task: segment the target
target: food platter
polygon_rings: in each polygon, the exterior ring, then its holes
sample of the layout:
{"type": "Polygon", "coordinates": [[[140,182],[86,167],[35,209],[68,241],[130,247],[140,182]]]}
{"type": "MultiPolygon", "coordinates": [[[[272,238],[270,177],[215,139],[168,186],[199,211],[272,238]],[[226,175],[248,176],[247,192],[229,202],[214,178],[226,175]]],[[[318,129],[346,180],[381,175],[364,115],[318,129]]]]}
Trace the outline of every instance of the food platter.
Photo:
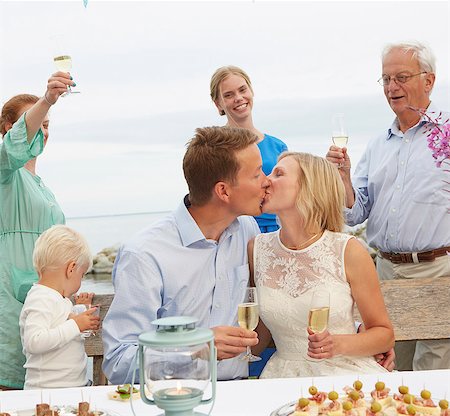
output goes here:
{"type": "MultiPolygon", "coordinates": [[[[78,414],[78,406],[68,405],[56,405],[51,407],[52,409],[59,412],[59,416],[73,416],[78,414]]],[[[12,416],[35,416],[35,409],[24,409],[22,410],[6,411],[12,416]]],[[[105,409],[95,409],[91,412],[96,416],[120,416],[120,415],[112,411],[105,409]]]]}
{"type": "Polygon", "coordinates": [[[294,412],[297,401],[293,401],[280,407],[274,410],[270,415],[271,416],[288,416],[292,414],[294,412]]]}

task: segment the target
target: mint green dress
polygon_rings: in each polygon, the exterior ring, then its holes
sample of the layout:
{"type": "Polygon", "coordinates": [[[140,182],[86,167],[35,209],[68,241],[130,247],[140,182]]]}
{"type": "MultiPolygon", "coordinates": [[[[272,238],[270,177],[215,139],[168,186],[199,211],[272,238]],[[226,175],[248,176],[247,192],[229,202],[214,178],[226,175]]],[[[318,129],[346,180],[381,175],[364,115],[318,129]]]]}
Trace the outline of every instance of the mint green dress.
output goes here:
{"type": "Polygon", "coordinates": [[[25,373],[23,366],[25,362],[19,332],[19,316],[26,296],[33,283],[37,281],[38,277],[33,267],[32,255],[35,242],[41,233],[53,225],[64,223],[65,218],[53,194],[44,184],[39,176],[35,176],[22,166],[27,162],[40,154],[44,147],[44,136],[41,130],[37,132],[31,143],[28,143],[24,114],[5,135],[0,143],[0,317],[0,385],[16,388],[23,388],[25,373]]]}

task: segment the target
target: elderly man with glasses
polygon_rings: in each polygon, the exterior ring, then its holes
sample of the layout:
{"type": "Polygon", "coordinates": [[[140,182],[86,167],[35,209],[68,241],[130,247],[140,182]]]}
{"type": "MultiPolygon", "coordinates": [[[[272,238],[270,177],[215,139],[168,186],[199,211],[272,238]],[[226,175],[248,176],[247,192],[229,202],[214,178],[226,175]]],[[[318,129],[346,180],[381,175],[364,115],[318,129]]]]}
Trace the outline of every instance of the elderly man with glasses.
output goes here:
{"type": "MultiPolygon", "coordinates": [[[[444,184],[450,182],[448,170],[436,167],[431,151],[428,147],[427,136],[430,128],[448,122],[449,114],[441,112],[429,99],[435,80],[435,59],[431,50],[419,42],[410,42],[387,45],[382,54],[382,76],[378,81],[383,88],[387,100],[396,117],[393,123],[379,136],[370,142],[351,179],[350,174],[350,159],[346,150],[331,145],[326,159],[339,166],[341,176],[346,188],[346,220],[349,225],[359,224],[367,219],[367,238],[370,245],[379,249],[376,268],[381,279],[435,277],[450,276],[450,227],[449,196],[444,184]]],[[[397,369],[408,369],[413,353],[412,368],[416,370],[450,368],[450,346],[448,341],[421,341],[415,346],[402,343],[396,347],[397,369]]]]}

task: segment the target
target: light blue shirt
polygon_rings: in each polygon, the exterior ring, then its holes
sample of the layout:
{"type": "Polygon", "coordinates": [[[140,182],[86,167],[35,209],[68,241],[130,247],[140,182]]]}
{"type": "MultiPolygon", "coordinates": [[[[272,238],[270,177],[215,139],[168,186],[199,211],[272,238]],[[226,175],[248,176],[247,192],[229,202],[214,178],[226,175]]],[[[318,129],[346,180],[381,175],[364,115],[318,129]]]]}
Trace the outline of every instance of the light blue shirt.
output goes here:
{"type": "MultiPolygon", "coordinates": [[[[347,225],[359,224],[367,219],[367,238],[368,244],[386,252],[415,252],[426,251],[450,245],[450,194],[444,190],[449,188],[444,181],[450,182],[450,175],[443,167],[437,168],[431,151],[428,147],[427,135],[432,124],[423,115],[418,123],[404,133],[399,130],[397,118],[385,133],[371,141],[357,166],[352,180],[356,201],[352,208],[345,211],[347,225]]],[[[441,113],[430,103],[427,113],[433,120],[441,113]]],[[[448,120],[449,114],[444,112],[442,122],[448,120]]]]}
{"type": "MultiPolygon", "coordinates": [[[[222,325],[237,326],[237,306],[242,302],[249,277],[249,269],[247,255],[247,242],[260,231],[253,217],[242,216],[235,220],[222,234],[218,242],[206,239],[183,202],[177,210],[159,222],[138,233],[120,249],[113,269],[114,299],[103,323],[104,361],[103,366],[104,373],[113,384],[131,383],[133,369],[132,364],[137,351],[137,338],[141,333],[155,330],[150,321],[166,316],[192,316],[198,318],[197,326],[209,328],[222,325]]],[[[219,361],[218,366],[218,379],[223,380],[246,377],[248,373],[247,363],[236,358],[219,361]]]]}

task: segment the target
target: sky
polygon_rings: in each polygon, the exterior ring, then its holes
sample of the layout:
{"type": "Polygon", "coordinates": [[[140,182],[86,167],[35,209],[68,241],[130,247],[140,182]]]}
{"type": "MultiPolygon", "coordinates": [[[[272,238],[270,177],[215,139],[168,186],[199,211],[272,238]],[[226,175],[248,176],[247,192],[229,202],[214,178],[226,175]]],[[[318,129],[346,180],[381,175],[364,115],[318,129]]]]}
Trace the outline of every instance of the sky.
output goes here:
{"type": "Polygon", "coordinates": [[[44,2],[0,1],[0,103],[18,93],[26,92],[43,95],[49,75],[55,71],[52,58],[57,52],[54,37],[59,34],[61,47],[73,58],[72,74],[81,93],[61,99],[51,110],[50,139],[44,153],[38,159],[38,173],[55,194],[68,217],[173,210],[186,191],[181,165],[186,143],[192,136],[196,127],[225,124],[209,98],[209,79],[219,66],[233,64],[244,68],[251,78],[255,92],[254,119],[257,128],[284,140],[291,149],[324,155],[330,143],[331,114],[344,111],[350,132],[349,152],[355,166],[370,138],[389,126],[394,117],[376,80],[381,76],[380,53],[386,43],[407,40],[420,40],[431,46],[437,58],[437,78],[432,99],[444,109],[450,109],[450,7],[448,1],[234,1],[167,1],[111,2],[90,0],[85,9],[82,0],[44,2]]]}

